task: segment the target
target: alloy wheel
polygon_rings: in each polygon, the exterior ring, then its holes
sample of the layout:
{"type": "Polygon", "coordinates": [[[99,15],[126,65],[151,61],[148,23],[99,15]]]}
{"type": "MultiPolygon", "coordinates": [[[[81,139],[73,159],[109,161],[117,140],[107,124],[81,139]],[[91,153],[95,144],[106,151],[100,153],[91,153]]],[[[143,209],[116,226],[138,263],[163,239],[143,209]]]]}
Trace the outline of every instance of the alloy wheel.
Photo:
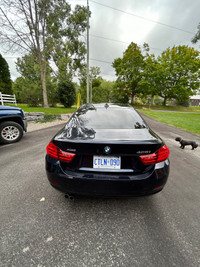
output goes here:
{"type": "Polygon", "coordinates": [[[1,132],[1,134],[2,138],[8,141],[12,141],[11,140],[13,141],[17,139],[19,137],[20,133],[19,129],[17,127],[13,126],[7,126],[3,128],[1,132]]]}

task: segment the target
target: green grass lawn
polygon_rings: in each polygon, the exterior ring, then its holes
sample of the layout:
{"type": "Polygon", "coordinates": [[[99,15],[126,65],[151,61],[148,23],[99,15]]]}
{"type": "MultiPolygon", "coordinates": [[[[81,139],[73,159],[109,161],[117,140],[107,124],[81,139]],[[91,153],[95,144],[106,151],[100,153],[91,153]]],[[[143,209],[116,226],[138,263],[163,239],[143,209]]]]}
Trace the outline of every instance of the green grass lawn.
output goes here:
{"type": "Polygon", "coordinates": [[[187,113],[169,112],[163,112],[148,110],[138,110],[142,113],[154,119],[175,127],[185,130],[189,132],[194,133],[200,135],[200,113],[198,114],[187,113]]]}
{"type": "Polygon", "coordinates": [[[46,114],[57,114],[57,115],[61,114],[72,113],[76,111],[76,108],[72,108],[56,107],[45,108],[43,107],[30,107],[24,104],[18,104],[17,106],[21,108],[26,112],[44,112],[46,114]]]}
{"type": "Polygon", "coordinates": [[[156,106],[150,106],[150,107],[147,105],[133,105],[134,108],[139,109],[145,108],[149,109],[150,108],[152,110],[162,110],[171,111],[175,111],[179,112],[177,111],[190,112],[200,112],[200,106],[191,106],[187,107],[181,106],[162,106],[164,105],[156,106]]]}

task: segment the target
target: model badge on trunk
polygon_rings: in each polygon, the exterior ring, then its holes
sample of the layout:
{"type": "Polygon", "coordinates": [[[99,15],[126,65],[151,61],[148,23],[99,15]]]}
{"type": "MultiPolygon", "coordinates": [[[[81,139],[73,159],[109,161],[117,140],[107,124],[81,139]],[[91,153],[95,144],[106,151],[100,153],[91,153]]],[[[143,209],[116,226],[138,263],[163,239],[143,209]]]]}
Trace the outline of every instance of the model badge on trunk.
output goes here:
{"type": "Polygon", "coordinates": [[[135,153],[142,154],[150,154],[152,152],[150,151],[138,151],[135,153]]]}
{"type": "Polygon", "coordinates": [[[67,151],[70,152],[76,152],[76,149],[72,149],[68,148],[67,151]]]}

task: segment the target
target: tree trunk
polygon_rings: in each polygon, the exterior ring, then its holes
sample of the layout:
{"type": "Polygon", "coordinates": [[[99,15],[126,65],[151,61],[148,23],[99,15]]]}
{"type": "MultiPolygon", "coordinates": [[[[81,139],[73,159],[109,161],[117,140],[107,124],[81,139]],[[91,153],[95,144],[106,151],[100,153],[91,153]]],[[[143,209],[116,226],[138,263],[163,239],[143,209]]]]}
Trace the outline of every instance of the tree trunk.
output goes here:
{"type": "Polygon", "coordinates": [[[39,64],[40,68],[41,80],[43,95],[43,103],[45,108],[48,108],[49,107],[48,102],[47,96],[46,83],[46,62],[44,59],[42,63],[41,55],[42,54],[38,53],[39,64]]]}
{"type": "Polygon", "coordinates": [[[154,94],[151,99],[151,105],[154,105],[154,94]]]}
{"type": "Polygon", "coordinates": [[[133,104],[134,100],[134,93],[132,91],[131,98],[131,104],[133,104]]]}
{"type": "Polygon", "coordinates": [[[163,106],[166,106],[166,102],[168,98],[169,97],[164,97],[163,106]]]}
{"type": "Polygon", "coordinates": [[[47,67],[46,58],[46,46],[45,29],[45,20],[44,23],[42,27],[42,29],[43,35],[42,33],[43,39],[43,46],[44,46],[43,50],[43,54],[42,71],[41,79],[42,83],[43,97],[43,99],[44,107],[47,108],[49,107],[48,104],[47,92],[46,85],[46,71],[47,67]]]}
{"type": "Polygon", "coordinates": [[[46,83],[46,71],[43,72],[41,69],[41,81],[42,85],[43,97],[43,103],[45,108],[48,108],[49,107],[48,102],[47,96],[46,83]]]}

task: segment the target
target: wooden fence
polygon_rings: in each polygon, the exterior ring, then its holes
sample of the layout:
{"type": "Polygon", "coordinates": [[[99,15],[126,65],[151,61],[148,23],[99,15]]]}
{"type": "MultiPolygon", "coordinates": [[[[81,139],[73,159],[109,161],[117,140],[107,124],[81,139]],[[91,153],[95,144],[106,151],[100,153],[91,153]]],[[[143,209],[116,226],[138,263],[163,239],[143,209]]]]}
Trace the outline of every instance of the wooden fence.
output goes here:
{"type": "Polygon", "coordinates": [[[17,105],[15,93],[14,95],[2,94],[0,91],[0,105],[4,105],[4,103],[15,103],[13,104],[17,105]]]}

